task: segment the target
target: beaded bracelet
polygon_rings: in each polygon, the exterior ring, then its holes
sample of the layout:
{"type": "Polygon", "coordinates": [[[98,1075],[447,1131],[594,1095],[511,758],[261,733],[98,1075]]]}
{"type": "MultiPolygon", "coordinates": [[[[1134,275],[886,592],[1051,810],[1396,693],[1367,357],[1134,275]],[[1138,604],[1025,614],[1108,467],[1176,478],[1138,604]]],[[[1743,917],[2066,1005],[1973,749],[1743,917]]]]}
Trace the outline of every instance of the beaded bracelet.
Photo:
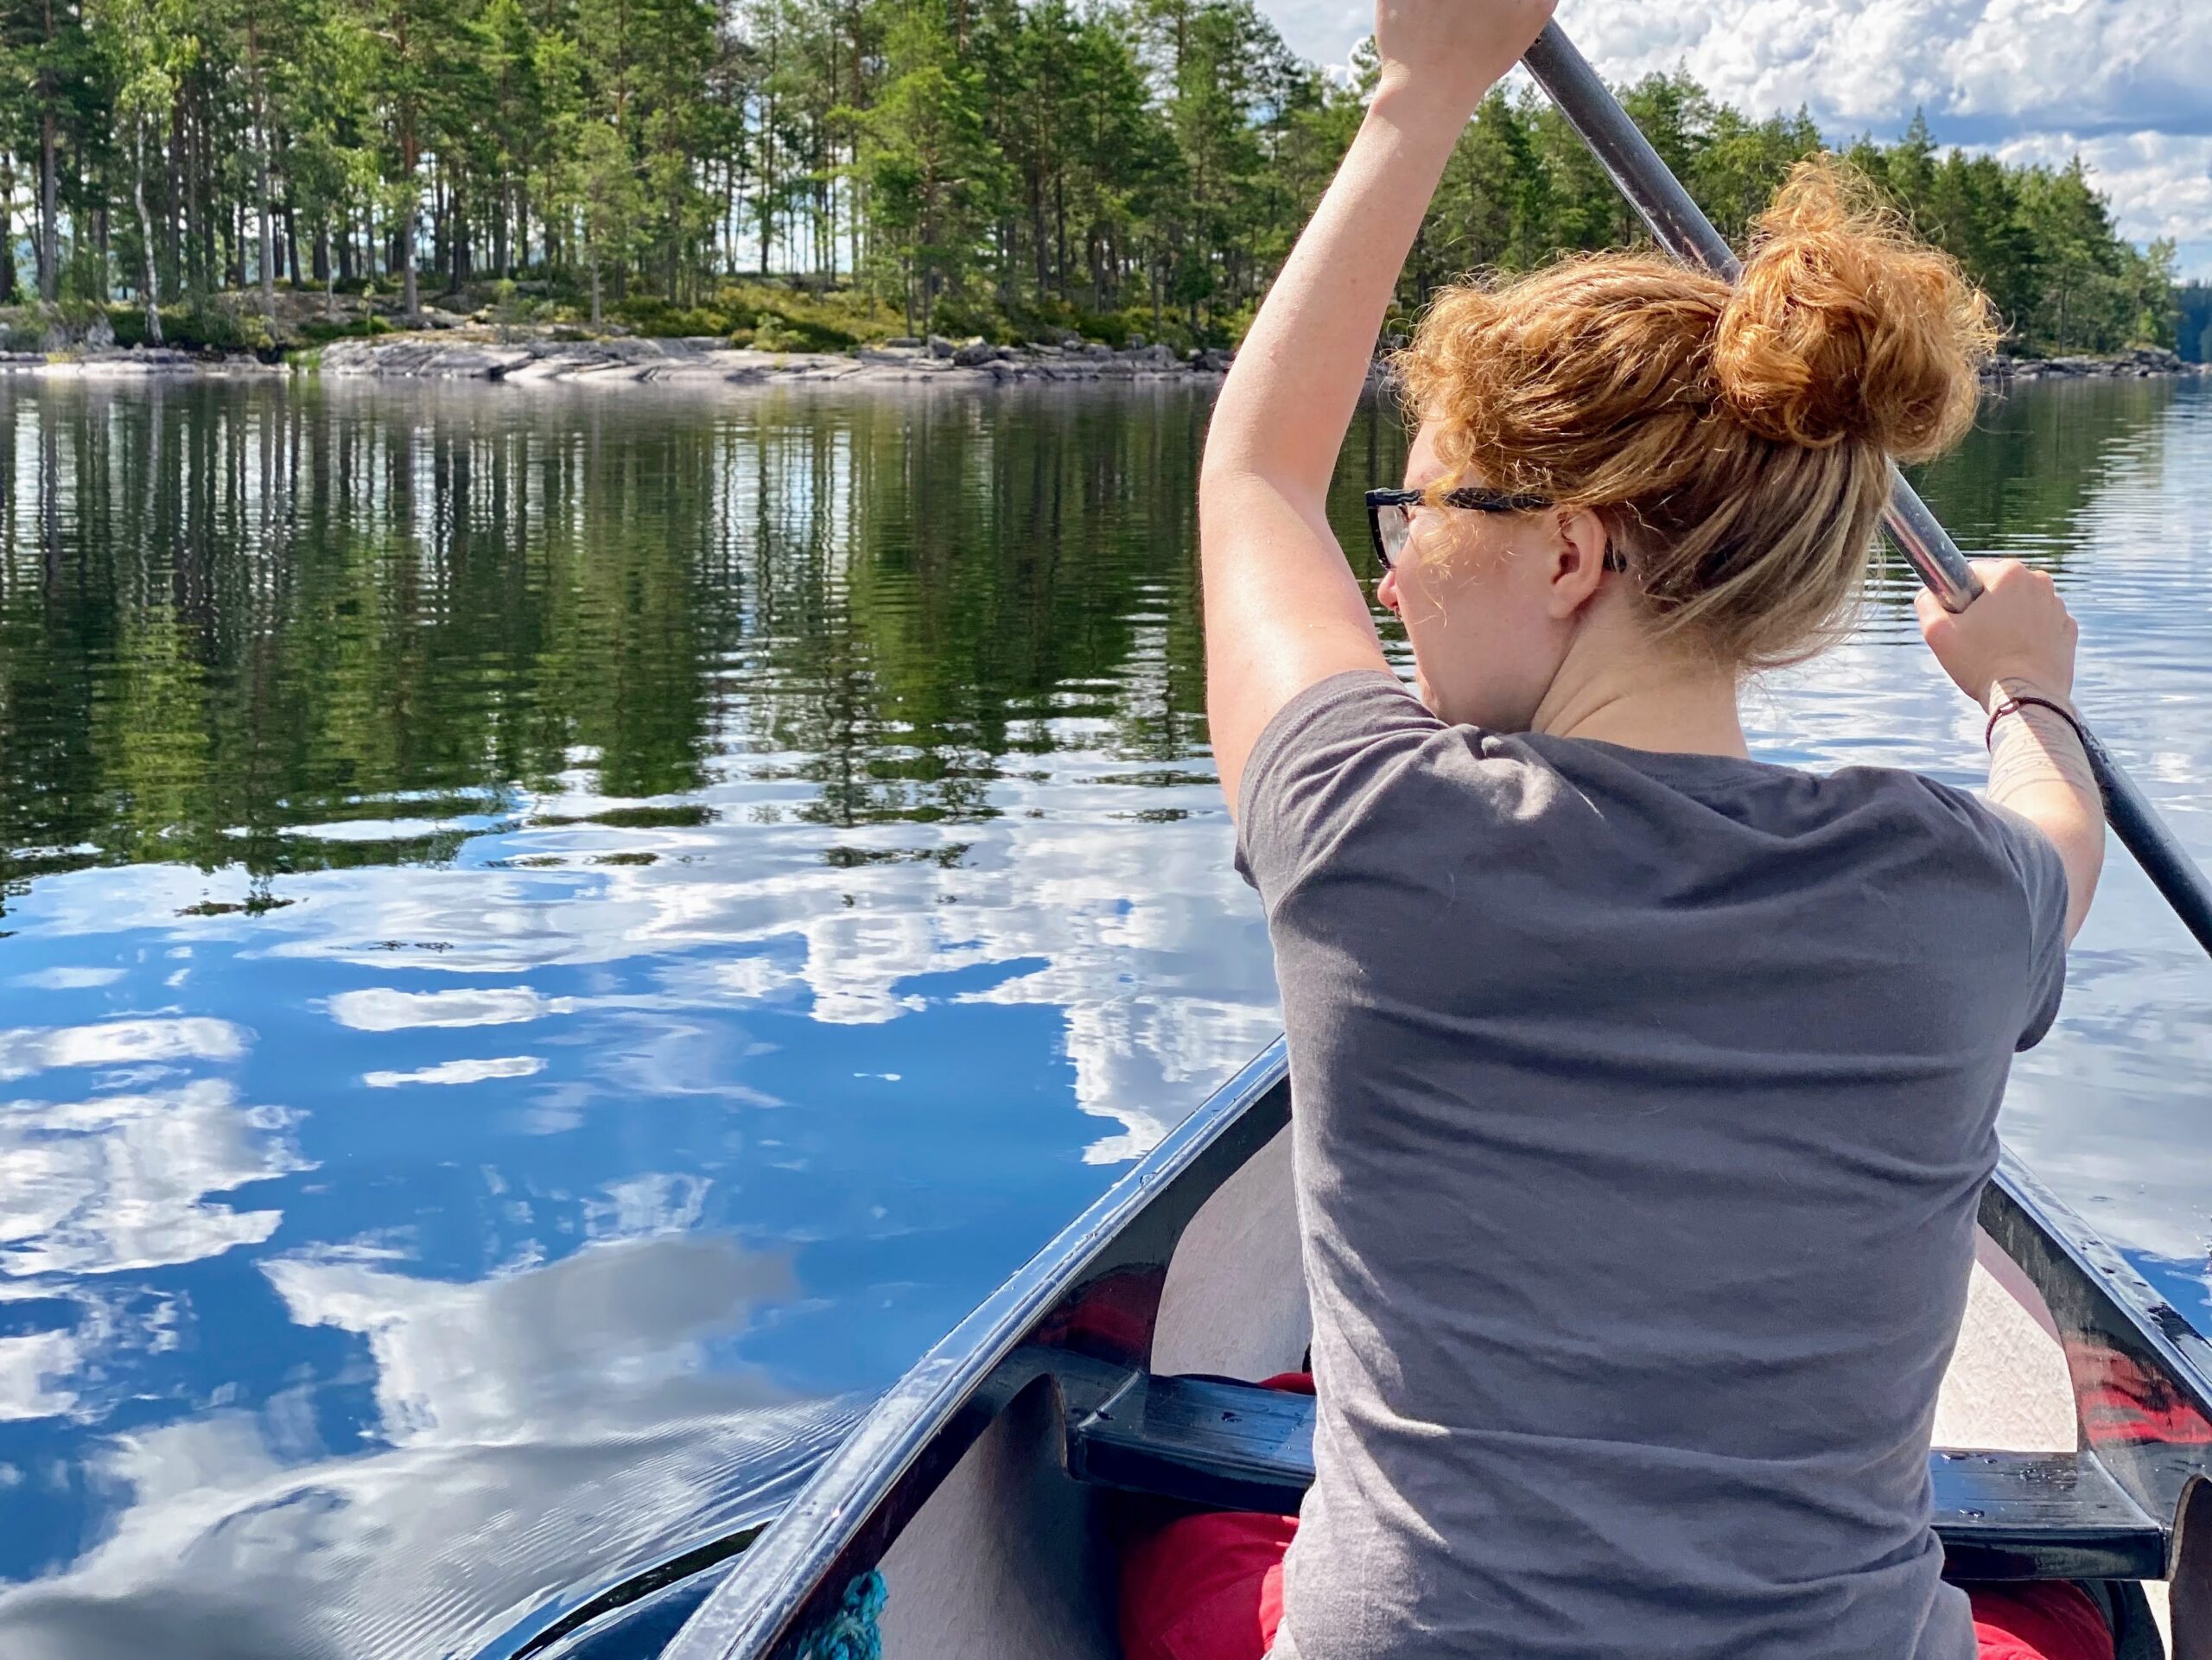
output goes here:
{"type": "Polygon", "coordinates": [[[1993,748],[1993,733],[1998,722],[2006,716],[2020,712],[2026,705],[2046,709],[2060,716],[2074,732],[2086,753],[2088,748],[2088,735],[2080,720],[2072,711],[2056,701],[2035,695],[2021,695],[2008,698],[1991,713],[1985,733],[1985,748],[1993,748]]]}

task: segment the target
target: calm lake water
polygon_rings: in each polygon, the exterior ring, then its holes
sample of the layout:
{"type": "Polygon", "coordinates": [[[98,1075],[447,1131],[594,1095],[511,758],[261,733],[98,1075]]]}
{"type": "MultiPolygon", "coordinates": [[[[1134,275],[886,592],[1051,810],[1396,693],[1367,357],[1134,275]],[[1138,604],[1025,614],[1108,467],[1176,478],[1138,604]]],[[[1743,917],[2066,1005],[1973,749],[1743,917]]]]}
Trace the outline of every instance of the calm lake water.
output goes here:
{"type": "MultiPolygon", "coordinates": [[[[566,1593],[761,1515],[864,1402],[1274,1032],[1277,1014],[1262,919],[1234,875],[1203,722],[1191,498],[1207,400],[1192,390],[833,398],[213,385],[130,390],[0,385],[0,1651],[13,1660],[467,1655],[566,1593]]],[[[1926,485],[1962,543],[2049,563],[2084,622],[2083,704],[2200,857],[2212,854],[2212,389],[2155,382],[2023,390],[1926,485]]],[[[2117,849],[2054,1036],[2018,1065],[2005,1128],[2014,1147],[2210,1329],[2212,970],[2117,849]]],[[[1893,576],[1851,646],[1753,698],[1758,752],[1812,766],[1880,760],[1977,782],[1980,723],[1926,658],[1893,576]]],[[[1353,434],[1339,481],[1345,533],[1370,476],[1395,480],[1400,437],[1371,416],[1353,434]]]]}

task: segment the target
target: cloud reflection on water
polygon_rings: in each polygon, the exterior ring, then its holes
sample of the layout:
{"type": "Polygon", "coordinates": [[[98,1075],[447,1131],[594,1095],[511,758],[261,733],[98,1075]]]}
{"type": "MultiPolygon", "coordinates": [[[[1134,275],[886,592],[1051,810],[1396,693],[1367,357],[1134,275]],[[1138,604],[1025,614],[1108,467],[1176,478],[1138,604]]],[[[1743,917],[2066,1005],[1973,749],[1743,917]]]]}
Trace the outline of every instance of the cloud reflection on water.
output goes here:
{"type": "MultiPolygon", "coordinates": [[[[377,1452],[324,1445],[311,1388],[282,1391],[257,1411],[223,1410],[111,1439],[88,1474],[115,1497],[105,1536],[64,1572],[0,1594],[0,1650],[15,1660],[213,1660],[317,1654],[397,1660],[486,1643],[543,1599],[550,1534],[570,1561],[586,1541],[594,1570],[611,1576],[658,1555],[672,1522],[702,1537],[751,1521],[779,1477],[804,1467],[849,1420],[849,1403],[790,1399],[758,1373],[709,1359],[761,1303],[789,1297],[794,1287],[787,1257],[742,1250],[727,1238],[664,1232],[593,1244],[556,1262],[466,1285],[431,1282],[356,1262],[279,1258],[264,1269],[295,1320],[365,1338],[374,1371],[377,1452]]],[[[631,1227],[683,1226],[687,1214],[645,1203],[626,1214],[631,1227]]]]}

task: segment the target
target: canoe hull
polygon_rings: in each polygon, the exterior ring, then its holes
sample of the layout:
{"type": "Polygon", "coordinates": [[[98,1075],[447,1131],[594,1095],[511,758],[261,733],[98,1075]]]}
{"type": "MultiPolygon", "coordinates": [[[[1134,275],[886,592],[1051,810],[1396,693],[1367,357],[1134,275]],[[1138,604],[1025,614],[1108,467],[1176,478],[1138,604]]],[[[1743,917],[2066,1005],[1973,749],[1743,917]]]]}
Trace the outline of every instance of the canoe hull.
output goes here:
{"type": "MultiPolygon", "coordinates": [[[[887,1590],[880,1623],[885,1660],[1115,1659],[1113,1521],[1122,1499],[1067,1472],[1069,1426],[1101,1402],[1081,1396],[1093,1377],[1197,1374],[1253,1379],[1299,1366],[1310,1339],[1292,1198],[1287,1065],[1280,1042],[1255,1060],[899,1383],[668,1647],[665,1660],[798,1660],[851,1588],[877,1571],[887,1590]]],[[[2153,1564],[2212,1447],[2212,1401],[2203,1345],[2107,1247],[2009,1161],[1986,1199],[1966,1322],[1938,1409],[1938,1445],[1980,1449],[1974,1457],[2094,1451],[2097,1479],[2120,1489],[2153,1564]],[[2150,1402],[2149,1417],[2084,1411],[2086,1377],[2150,1402]]],[[[2011,1561],[1995,1534],[1980,1571],[2037,1573],[2066,1558],[2040,1545],[2011,1561]]],[[[2194,1542],[2212,1575],[2212,1518],[2194,1542]]]]}

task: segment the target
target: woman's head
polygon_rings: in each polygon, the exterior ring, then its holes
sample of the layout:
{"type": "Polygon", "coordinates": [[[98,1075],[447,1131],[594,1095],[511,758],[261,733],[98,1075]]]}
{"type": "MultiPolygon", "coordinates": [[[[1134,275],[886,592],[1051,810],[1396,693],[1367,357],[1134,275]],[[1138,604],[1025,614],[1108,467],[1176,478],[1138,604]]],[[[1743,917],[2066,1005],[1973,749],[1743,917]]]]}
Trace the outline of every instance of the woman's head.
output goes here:
{"type": "Polygon", "coordinates": [[[1384,595],[1407,620],[1429,700],[1447,717],[1509,728],[1529,726],[1578,634],[1602,616],[1614,640],[1736,675],[1804,658],[1833,639],[1859,597],[1887,487],[1887,459],[1926,460],[1953,445],[1973,421],[1980,365],[1995,340],[1986,302],[1946,256],[1916,242],[1831,158],[1802,163],[1758,227],[1738,286],[1649,255],[1606,255],[1569,260],[1518,280],[1457,286],[1439,296],[1397,366],[1418,433],[1406,480],[1436,498],[1463,483],[1549,499],[1554,508],[1507,518],[1429,506],[1384,595]],[[1609,548],[1627,569],[1607,573],[1609,548]]]}

